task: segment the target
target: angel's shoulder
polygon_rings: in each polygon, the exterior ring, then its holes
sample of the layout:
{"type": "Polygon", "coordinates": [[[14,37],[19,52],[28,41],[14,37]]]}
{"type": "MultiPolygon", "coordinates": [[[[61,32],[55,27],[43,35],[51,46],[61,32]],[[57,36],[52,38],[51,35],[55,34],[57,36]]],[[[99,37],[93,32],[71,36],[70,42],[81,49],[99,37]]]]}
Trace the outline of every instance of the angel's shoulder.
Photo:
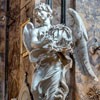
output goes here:
{"type": "Polygon", "coordinates": [[[29,29],[33,29],[34,28],[34,24],[32,22],[28,22],[25,26],[26,27],[29,29]]]}

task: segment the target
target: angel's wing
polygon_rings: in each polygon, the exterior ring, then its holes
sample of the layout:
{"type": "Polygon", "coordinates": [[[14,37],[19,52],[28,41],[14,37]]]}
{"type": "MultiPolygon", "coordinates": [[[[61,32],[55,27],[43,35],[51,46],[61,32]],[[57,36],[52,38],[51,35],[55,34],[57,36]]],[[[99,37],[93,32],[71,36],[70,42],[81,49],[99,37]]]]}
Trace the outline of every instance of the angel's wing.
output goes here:
{"type": "Polygon", "coordinates": [[[30,22],[29,22],[24,26],[23,33],[23,42],[25,47],[28,52],[30,52],[32,50],[31,43],[31,38],[32,30],[34,29],[34,25],[30,22]]]}
{"type": "MultiPolygon", "coordinates": [[[[81,17],[80,16],[76,11],[71,8],[70,7],[68,11],[70,15],[74,18],[74,23],[75,21],[74,26],[77,27],[73,30],[79,32],[83,32],[83,35],[86,41],[88,40],[88,37],[86,29],[81,17]]],[[[78,35],[79,34],[72,34],[77,36],[78,35]]],[[[77,38],[78,38],[79,37],[77,37],[77,38]]]]}
{"type": "Polygon", "coordinates": [[[79,14],[74,10],[70,8],[69,8],[68,12],[73,18],[75,23],[74,23],[73,28],[73,32],[72,33],[75,44],[74,42],[75,45],[73,46],[75,46],[74,51],[74,56],[79,65],[83,70],[84,68],[86,72],[87,71],[94,79],[95,80],[97,81],[98,80],[96,76],[91,67],[89,59],[88,51],[87,46],[87,42],[88,38],[86,29],[82,20],[79,14]]]}

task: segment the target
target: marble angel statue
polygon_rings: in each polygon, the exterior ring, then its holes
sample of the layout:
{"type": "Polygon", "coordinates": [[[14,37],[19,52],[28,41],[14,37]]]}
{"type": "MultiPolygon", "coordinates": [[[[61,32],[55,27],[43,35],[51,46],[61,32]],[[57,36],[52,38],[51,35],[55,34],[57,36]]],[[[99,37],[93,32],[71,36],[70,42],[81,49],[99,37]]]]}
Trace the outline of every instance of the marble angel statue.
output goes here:
{"type": "Polygon", "coordinates": [[[75,48],[79,48],[82,49],[78,52],[81,53],[82,53],[83,58],[80,60],[83,60],[84,64],[84,67],[87,67],[87,69],[90,75],[96,80],[98,79],[92,70],[89,64],[89,59],[87,55],[87,50],[86,46],[87,36],[86,31],[82,22],[82,21],[77,12],[71,9],[68,10],[69,13],[74,17],[75,23],[76,23],[74,29],[72,34],[72,32],[70,28],[61,24],[55,25],[51,25],[52,13],[52,12],[51,8],[46,4],[42,3],[37,6],[36,5],[35,11],[36,17],[39,21],[40,22],[40,26],[38,27],[34,27],[33,23],[30,22],[26,25],[25,26],[23,30],[23,41],[26,48],[29,53],[29,58],[30,62],[35,63],[36,66],[34,67],[36,68],[34,74],[32,78],[32,83],[31,88],[32,86],[32,92],[34,100],[65,100],[66,97],[69,91],[69,89],[66,83],[65,75],[68,69],[70,69],[72,66],[72,60],[69,55],[73,51],[72,49],[73,39],[75,39],[75,43],[78,42],[78,44],[75,44],[75,48]]]}

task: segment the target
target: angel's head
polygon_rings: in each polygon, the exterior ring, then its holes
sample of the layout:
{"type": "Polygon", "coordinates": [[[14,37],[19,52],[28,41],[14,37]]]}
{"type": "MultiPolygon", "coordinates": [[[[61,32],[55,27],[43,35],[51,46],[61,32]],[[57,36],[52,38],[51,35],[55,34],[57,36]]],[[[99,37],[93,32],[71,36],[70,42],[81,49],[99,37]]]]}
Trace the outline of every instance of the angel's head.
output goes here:
{"type": "Polygon", "coordinates": [[[36,17],[41,21],[42,19],[43,21],[47,19],[48,18],[51,20],[53,16],[52,15],[52,10],[49,5],[48,5],[44,3],[41,3],[35,7],[35,13],[36,17]]]}

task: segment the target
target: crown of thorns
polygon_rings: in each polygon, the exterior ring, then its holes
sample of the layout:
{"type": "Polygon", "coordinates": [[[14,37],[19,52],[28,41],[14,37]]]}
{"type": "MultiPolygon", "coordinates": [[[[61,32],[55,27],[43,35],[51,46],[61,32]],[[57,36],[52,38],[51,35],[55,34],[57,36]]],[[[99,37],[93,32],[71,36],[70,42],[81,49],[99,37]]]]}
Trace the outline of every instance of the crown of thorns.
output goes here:
{"type": "Polygon", "coordinates": [[[71,35],[72,33],[71,29],[68,27],[62,24],[56,24],[58,25],[54,25],[49,29],[52,31],[61,30],[65,31],[69,34],[71,35]]]}

